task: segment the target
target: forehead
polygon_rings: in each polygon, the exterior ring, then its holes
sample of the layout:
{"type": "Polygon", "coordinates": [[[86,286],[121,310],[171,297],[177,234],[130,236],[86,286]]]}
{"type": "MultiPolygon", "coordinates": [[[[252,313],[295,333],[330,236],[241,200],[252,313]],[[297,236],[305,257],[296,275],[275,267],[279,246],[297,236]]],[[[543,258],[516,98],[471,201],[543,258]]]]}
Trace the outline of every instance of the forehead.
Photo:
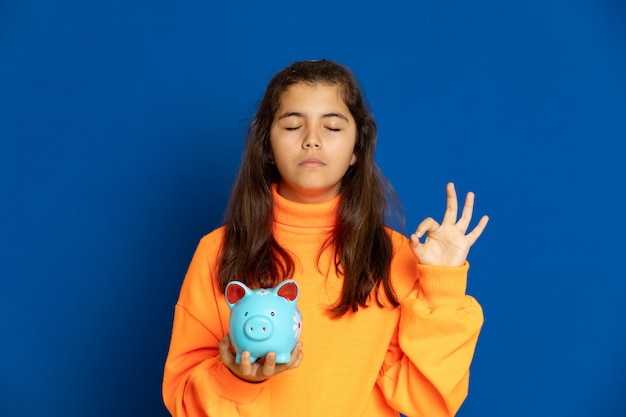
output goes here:
{"type": "Polygon", "coordinates": [[[293,106],[310,107],[322,106],[327,107],[338,107],[343,109],[347,109],[342,90],[338,85],[327,83],[310,83],[300,82],[287,87],[280,95],[279,105],[278,110],[293,106]]]}

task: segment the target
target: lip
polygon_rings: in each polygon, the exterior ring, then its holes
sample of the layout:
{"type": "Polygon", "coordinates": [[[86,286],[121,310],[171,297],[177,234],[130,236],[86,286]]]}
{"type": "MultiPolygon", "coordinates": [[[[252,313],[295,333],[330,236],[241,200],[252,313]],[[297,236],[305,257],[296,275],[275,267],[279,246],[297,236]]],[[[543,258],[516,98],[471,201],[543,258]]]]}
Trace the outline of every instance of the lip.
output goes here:
{"type": "Polygon", "coordinates": [[[314,157],[310,157],[303,160],[299,163],[299,166],[307,168],[313,168],[325,166],[325,163],[319,159],[314,157]]]}

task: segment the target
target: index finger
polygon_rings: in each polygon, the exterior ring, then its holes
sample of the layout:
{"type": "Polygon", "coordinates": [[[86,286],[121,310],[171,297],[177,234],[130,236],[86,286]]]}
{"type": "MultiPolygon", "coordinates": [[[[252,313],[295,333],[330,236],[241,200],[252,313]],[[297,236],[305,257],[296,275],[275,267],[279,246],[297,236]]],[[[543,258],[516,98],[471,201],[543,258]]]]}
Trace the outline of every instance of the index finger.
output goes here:
{"type": "Polygon", "coordinates": [[[455,224],[457,219],[458,209],[458,202],[455,187],[453,183],[449,182],[446,187],[447,195],[446,208],[442,222],[442,224],[446,223],[451,224],[455,224]]]}

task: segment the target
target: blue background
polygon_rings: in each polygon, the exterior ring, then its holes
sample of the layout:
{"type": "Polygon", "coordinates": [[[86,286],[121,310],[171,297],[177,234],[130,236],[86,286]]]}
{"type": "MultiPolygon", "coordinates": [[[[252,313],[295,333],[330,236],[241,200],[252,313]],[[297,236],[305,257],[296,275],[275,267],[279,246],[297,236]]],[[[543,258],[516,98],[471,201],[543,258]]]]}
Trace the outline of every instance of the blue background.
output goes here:
{"type": "Polygon", "coordinates": [[[55,1],[35,0],[0,3],[0,416],[167,416],[160,395],[162,368],[168,348],[174,302],[199,237],[218,226],[239,161],[244,130],[271,75],[294,60],[327,57],[352,67],[371,103],[380,128],[377,159],[405,204],[409,232],[426,216],[442,218],[446,182],[454,180],[460,193],[472,190],[477,194],[476,216],[490,214],[491,223],[470,254],[469,292],[482,302],[487,317],[472,369],[470,393],[458,416],[623,416],[626,412],[626,276],[624,272],[626,95],[626,2],[599,0],[462,1],[308,2],[55,1]]]}

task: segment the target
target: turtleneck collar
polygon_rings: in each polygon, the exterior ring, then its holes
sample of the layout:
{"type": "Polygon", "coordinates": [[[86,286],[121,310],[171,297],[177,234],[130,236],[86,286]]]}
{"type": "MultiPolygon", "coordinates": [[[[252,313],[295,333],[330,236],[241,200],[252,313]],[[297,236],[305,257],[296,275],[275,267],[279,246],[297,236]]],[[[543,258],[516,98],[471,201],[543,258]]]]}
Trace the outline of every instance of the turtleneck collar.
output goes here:
{"type": "Polygon", "coordinates": [[[311,204],[299,203],[288,200],[278,194],[277,189],[277,185],[275,182],[272,186],[272,190],[274,201],[274,219],[276,223],[301,228],[318,228],[333,227],[336,222],[336,218],[340,197],[339,195],[331,200],[323,203],[315,204],[311,204]]]}

